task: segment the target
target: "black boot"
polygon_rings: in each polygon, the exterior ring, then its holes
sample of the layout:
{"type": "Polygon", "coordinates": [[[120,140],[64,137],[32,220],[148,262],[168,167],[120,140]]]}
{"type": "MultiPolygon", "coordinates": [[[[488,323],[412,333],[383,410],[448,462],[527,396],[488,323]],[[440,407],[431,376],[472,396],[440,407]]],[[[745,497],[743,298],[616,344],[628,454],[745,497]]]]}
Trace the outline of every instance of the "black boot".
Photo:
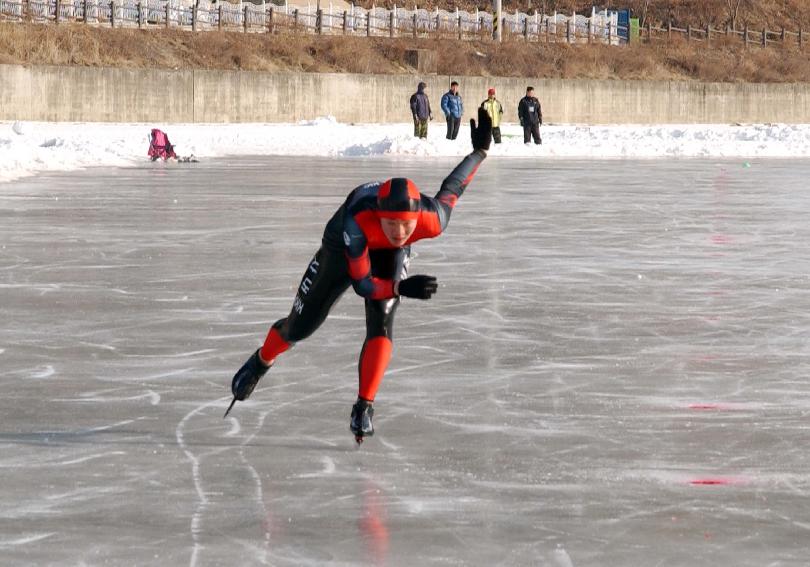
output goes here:
{"type": "Polygon", "coordinates": [[[371,402],[358,397],[357,402],[353,405],[351,414],[350,429],[358,443],[362,442],[363,437],[370,436],[374,434],[372,419],[374,412],[371,402]]]}
{"type": "Polygon", "coordinates": [[[236,401],[243,401],[249,397],[260,379],[266,373],[270,366],[265,365],[261,360],[259,356],[259,350],[257,350],[244,364],[235,375],[232,381],[232,392],[236,401]]]}

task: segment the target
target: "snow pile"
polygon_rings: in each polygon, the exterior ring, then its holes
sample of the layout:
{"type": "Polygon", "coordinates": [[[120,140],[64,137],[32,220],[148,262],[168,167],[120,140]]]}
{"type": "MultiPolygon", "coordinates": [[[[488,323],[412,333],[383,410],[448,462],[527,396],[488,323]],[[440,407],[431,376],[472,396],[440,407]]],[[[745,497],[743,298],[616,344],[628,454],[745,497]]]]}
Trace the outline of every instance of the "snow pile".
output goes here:
{"type": "MultiPolygon", "coordinates": [[[[193,154],[199,158],[233,155],[298,155],[359,157],[378,156],[462,156],[470,151],[468,126],[463,126],[457,141],[446,140],[444,122],[431,122],[428,140],[413,138],[411,124],[342,124],[330,116],[293,124],[129,124],[0,122],[0,181],[6,181],[48,170],[68,170],[93,166],[126,166],[145,161],[150,128],[157,127],[167,132],[179,156],[193,154]]],[[[544,144],[540,146],[523,144],[522,129],[517,124],[502,125],[503,144],[492,146],[491,155],[513,157],[624,158],[691,157],[810,157],[810,125],[765,124],[753,125],[618,125],[612,126],[546,125],[541,128],[544,144]]]]}

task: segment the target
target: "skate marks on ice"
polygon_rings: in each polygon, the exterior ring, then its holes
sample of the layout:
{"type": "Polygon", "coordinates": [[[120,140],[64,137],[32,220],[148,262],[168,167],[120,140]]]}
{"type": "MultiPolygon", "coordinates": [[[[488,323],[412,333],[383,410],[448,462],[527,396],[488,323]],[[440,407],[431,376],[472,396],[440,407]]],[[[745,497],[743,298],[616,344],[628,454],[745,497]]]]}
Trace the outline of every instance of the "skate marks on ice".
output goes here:
{"type": "Polygon", "coordinates": [[[145,393],[140,394],[115,396],[107,395],[122,390],[126,391],[130,389],[125,387],[119,387],[97,391],[83,393],[80,397],[68,398],[54,398],[54,402],[104,403],[127,402],[144,399],[152,406],[157,406],[160,402],[161,398],[161,394],[151,389],[147,389],[145,393]]]}
{"type": "MultiPolygon", "coordinates": [[[[176,426],[175,435],[177,444],[191,463],[191,477],[197,501],[190,523],[192,546],[189,566],[232,562],[233,553],[247,553],[254,560],[264,565],[273,558],[270,544],[273,532],[278,530],[279,524],[266,504],[261,470],[266,470],[265,459],[273,457],[263,453],[273,450],[261,436],[284,438],[289,434],[283,430],[262,431],[270,413],[283,415],[290,406],[304,404],[311,398],[346,390],[345,386],[322,390],[314,394],[297,397],[296,401],[278,402],[266,399],[276,390],[300,387],[302,380],[276,385],[266,378],[252,399],[237,403],[229,416],[223,420],[221,413],[233,397],[227,396],[201,404],[187,413],[176,426]],[[253,454],[259,450],[258,465],[253,454]]],[[[304,474],[301,478],[319,478],[334,473],[336,466],[329,456],[321,456],[323,467],[320,473],[304,474]]],[[[311,447],[336,447],[335,443],[303,434],[293,437],[311,443],[311,447]]],[[[319,377],[302,382],[324,379],[319,377]]]]}
{"type": "Polygon", "coordinates": [[[136,498],[149,498],[143,487],[154,480],[154,473],[131,463],[155,452],[149,428],[154,422],[149,416],[114,421],[96,414],[98,408],[89,405],[82,413],[85,422],[105,424],[77,427],[66,418],[65,404],[51,402],[48,414],[37,414],[36,420],[52,422],[52,428],[42,429],[28,424],[26,409],[14,410],[7,417],[15,420],[0,437],[0,474],[3,478],[2,501],[0,508],[0,550],[10,565],[25,558],[27,564],[47,564],[59,556],[79,562],[105,556],[111,551],[107,542],[90,543],[82,536],[82,526],[93,526],[96,531],[107,531],[98,524],[109,508],[116,508],[114,523],[135,522],[139,512],[136,498]],[[112,503],[130,503],[119,508],[112,503]]]}
{"type": "MultiPolygon", "coordinates": [[[[279,565],[320,565],[336,561],[349,564],[402,565],[412,541],[408,530],[402,531],[396,527],[415,522],[429,533],[419,557],[425,559],[436,555],[449,540],[453,546],[466,547],[473,543],[447,524],[446,518],[462,513],[469,504],[476,506],[477,499],[458,498],[431,487],[435,483],[420,457],[409,455],[416,448],[390,442],[385,439],[385,428],[399,419],[395,403],[387,404],[380,434],[369,440],[361,449],[356,449],[347,427],[349,403],[340,403],[336,416],[327,400],[351,398],[352,385],[320,389],[326,377],[320,376],[294,384],[264,385],[249,401],[238,404],[237,413],[222,422],[221,409],[229,400],[228,396],[196,406],[178,423],[176,438],[191,465],[191,478],[198,499],[189,528],[193,544],[189,565],[217,564],[238,552],[245,562],[279,565]],[[307,414],[300,435],[288,435],[280,425],[299,418],[299,408],[317,408],[315,413],[327,413],[323,419],[307,414]],[[299,398],[296,391],[313,391],[299,398]]],[[[288,369],[293,376],[301,371],[284,366],[274,378],[282,381],[288,369]]]]}
{"type": "MultiPolygon", "coordinates": [[[[238,508],[245,517],[257,520],[257,525],[262,525],[261,519],[268,515],[263,503],[261,478],[256,470],[245,457],[244,446],[252,441],[261,428],[269,411],[262,411],[251,425],[252,432],[237,444],[233,444],[233,438],[242,432],[241,422],[234,415],[227,419],[230,429],[223,432],[223,419],[215,419],[215,413],[220,411],[220,406],[230,400],[230,396],[206,402],[187,413],[176,426],[175,435],[177,443],[191,463],[191,475],[197,502],[190,524],[192,546],[189,567],[196,567],[203,558],[202,564],[217,563],[217,558],[205,556],[207,538],[215,534],[221,537],[222,526],[211,527],[206,524],[206,516],[227,517],[228,510],[238,508]],[[215,474],[211,480],[206,479],[208,461],[212,461],[215,466],[222,466],[223,460],[227,466],[224,479],[215,474]],[[223,442],[215,445],[211,442],[218,437],[223,438],[223,442]],[[203,424],[195,423],[203,420],[203,424]]],[[[266,563],[267,546],[270,540],[270,532],[266,530],[260,539],[261,543],[248,546],[234,545],[230,550],[235,558],[249,551],[262,564],[266,563]]],[[[220,561],[227,563],[227,557],[219,557],[220,561]]]]}
{"type": "MultiPolygon", "coordinates": [[[[0,526],[3,554],[25,564],[127,562],[131,564],[429,564],[580,566],[672,565],[804,566],[809,522],[801,503],[810,491],[806,473],[810,393],[807,388],[807,222],[806,164],[767,164],[768,173],[705,162],[487,163],[459,205],[446,236],[421,246],[410,270],[437,275],[442,286],[430,304],[404,301],[397,315],[395,357],[380,393],[376,435],[356,450],[347,426],[362,332],[362,305],[346,297],[314,339],[300,344],[278,370],[317,379],[274,389],[265,384],[224,422],[228,377],[198,377],[201,366],[228,367],[215,353],[239,350],[266,330],[269,315],[289,309],[290,293],[312,251],[312,236],[345,193],[332,176],[287,175],[267,196],[266,170],[291,164],[276,158],[239,175],[260,180],[245,193],[210,190],[211,182],[183,185],[194,172],[168,173],[158,190],[80,178],[98,184],[79,205],[83,211],[107,209],[115,196],[127,198],[106,241],[99,238],[102,214],[75,225],[72,214],[47,215],[70,250],[50,251],[54,237],[37,221],[52,209],[45,197],[31,200],[31,211],[3,217],[12,273],[11,323],[2,332],[9,430],[1,439],[4,506],[0,526]],[[322,218],[294,209],[299,192],[322,218]],[[88,383],[102,365],[104,386],[88,383]],[[80,291],[65,282],[94,279],[80,291]],[[119,541],[134,542],[128,556],[119,541]]],[[[321,164],[349,183],[389,175],[393,165],[326,160],[321,164]]],[[[395,164],[418,179],[428,176],[422,160],[395,164]]],[[[60,204],[67,205],[80,184],[60,184],[60,204]]]]}
{"type": "MultiPolygon", "coordinates": [[[[604,189],[569,188],[563,197],[543,188],[537,216],[553,226],[532,229],[525,214],[514,211],[514,222],[502,226],[503,233],[530,238],[531,246],[493,250],[491,262],[474,263],[465,248],[455,249],[455,274],[474,264],[477,283],[489,300],[457,301],[445,299],[441,288],[426,319],[412,326],[406,310],[400,310],[398,325],[419,331],[418,325],[443,330],[439,348],[418,346],[429,335],[398,337],[399,353],[393,364],[409,369],[409,389],[418,391],[413,410],[431,424],[431,434],[410,428],[414,445],[420,437],[442,439],[459,450],[475,440],[487,453],[476,457],[502,469],[494,478],[470,478],[466,483],[519,504],[529,497],[546,504],[545,531],[560,517],[562,541],[572,557],[599,560],[594,550],[613,541],[622,542],[602,565],[633,564],[663,536],[673,541],[698,531],[716,557],[739,564],[755,565],[769,558],[756,541],[778,542],[774,554],[793,566],[805,521],[786,495],[805,495],[810,491],[797,447],[807,443],[806,418],[810,404],[805,379],[808,318],[806,287],[807,256],[797,246],[807,238],[807,229],[788,208],[798,186],[764,196],[751,181],[733,183],[686,179],[674,194],[611,188],[608,200],[604,189]],[[608,540],[598,543],[576,524],[603,526],[608,540]],[[425,357],[403,354],[402,345],[410,340],[425,357]],[[763,528],[756,536],[736,531],[754,522],[763,528]],[[776,514],[767,509],[766,500],[793,511],[776,514]],[[430,378],[420,379],[418,367],[432,363],[430,378]],[[537,266],[533,276],[522,270],[528,264],[537,266]],[[449,307],[452,302],[462,313],[454,315],[449,307]],[[435,411],[431,399],[443,400],[435,411]]],[[[662,562],[680,561],[690,552],[665,546],[662,562]]],[[[464,246],[479,251],[474,230],[464,227],[464,246]]],[[[538,511],[526,510],[525,517],[537,521],[538,511]]],[[[460,214],[454,228],[465,222],[460,214]]]]}

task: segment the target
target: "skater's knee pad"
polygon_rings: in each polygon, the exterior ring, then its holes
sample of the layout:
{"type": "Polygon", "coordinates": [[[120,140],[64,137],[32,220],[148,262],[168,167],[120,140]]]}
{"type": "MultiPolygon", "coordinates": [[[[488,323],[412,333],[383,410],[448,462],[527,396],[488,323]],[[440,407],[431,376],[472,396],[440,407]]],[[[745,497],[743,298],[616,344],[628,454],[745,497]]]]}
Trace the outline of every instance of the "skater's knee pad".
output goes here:
{"type": "Polygon", "coordinates": [[[386,337],[393,340],[393,323],[397,307],[401,301],[398,297],[385,300],[366,300],[366,338],[370,339],[374,337],[386,337]]]}

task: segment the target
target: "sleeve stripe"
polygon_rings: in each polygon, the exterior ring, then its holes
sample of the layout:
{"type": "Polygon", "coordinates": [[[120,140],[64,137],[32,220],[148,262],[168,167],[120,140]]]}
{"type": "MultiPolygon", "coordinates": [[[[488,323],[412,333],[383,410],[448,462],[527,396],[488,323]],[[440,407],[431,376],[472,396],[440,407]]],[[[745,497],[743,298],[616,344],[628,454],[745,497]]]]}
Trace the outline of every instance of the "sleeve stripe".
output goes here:
{"type": "Polygon", "coordinates": [[[478,168],[480,167],[480,163],[475,166],[471,172],[467,177],[462,183],[462,186],[466,187],[470,183],[477,172],[478,168]]]}
{"type": "Polygon", "coordinates": [[[373,291],[369,299],[387,299],[395,296],[393,292],[393,287],[394,281],[392,280],[376,278],[372,278],[373,291]]]}
{"type": "Polygon", "coordinates": [[[368,252],[368,248],[366,247],[358,258],[353,258],[346,253],[346,259],[347,257],[349,276],[354,280],[359,280],[369,275],[371,268],[368,252]]]}
{"type": "Polygon", "coordinates": [[[441,196],[438,200],[443,203],[449,206],[451,209],[454,208],[458,200],[458,196],[457,196],[453,193],[441,196]]]}

